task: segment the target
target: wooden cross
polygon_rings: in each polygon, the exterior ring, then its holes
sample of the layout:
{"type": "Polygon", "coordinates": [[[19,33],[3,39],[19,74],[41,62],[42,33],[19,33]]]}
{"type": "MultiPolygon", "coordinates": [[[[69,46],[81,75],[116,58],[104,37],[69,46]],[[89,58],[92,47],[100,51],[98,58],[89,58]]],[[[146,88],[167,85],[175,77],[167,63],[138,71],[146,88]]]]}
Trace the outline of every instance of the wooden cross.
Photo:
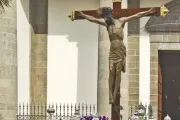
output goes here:
{"type": "MultiPolygon", "coordinates": [[[[149,10],[151,8],[134,8],[122,9],[121,6],[121,0],[113,0],[113,17],[116,19],[123,17],[127,17],[135,14],[139,12],[141,12],[149,10]]],[[[168,12],[168,9],[164,6],[160,7],[155,7],[156,12],[152,14],[146,15],[149,16],[166,16],[168,12]]],[[[96,18],[101,18],[101,17],[97,12],[97,10],[84,10],[80,12],[84,12],[82,13],[92,16],[96,18]]],[[[79,16],[78,15],[78,11],[73,11],[69,14],[68,18],[69,17],[73,22],[74,20],[85,19],[79,16]]]]}
{"type": "MultiPolygon", "coordinates": [[[[116,19],[118,19],[122,17],[126,17],[131,16],[135,14],[140,12],[147,11],[152,8],[140,8],[122,9],[121,6],[121,0],[113,0],[113,17],[116,19]]],[[[120,89],[117,96],[117,97],[115,101],[115,105],[112,105],[111,108],[111,114],[112,120],[120,120],[120,109],[117,110],[117,106],[120,106],[120,89]]],[[[168,9],[166,7],[162,6],[163,7],[155,7],[156,12],[152,14],[146,15],[149,16],[166,16],[168,12],[168,9]]],[[[97,12],[97,10],[84,10],[80,12],[84,12],[82,13],[92,16],[96,18],[101,18],[101,17],[97,12]]],[[[85,19],[83,18],[79,16],[78,17],[78,12],[80,11],[72,11],[68,17],[73,21],[76,20],[85,19]]]]}

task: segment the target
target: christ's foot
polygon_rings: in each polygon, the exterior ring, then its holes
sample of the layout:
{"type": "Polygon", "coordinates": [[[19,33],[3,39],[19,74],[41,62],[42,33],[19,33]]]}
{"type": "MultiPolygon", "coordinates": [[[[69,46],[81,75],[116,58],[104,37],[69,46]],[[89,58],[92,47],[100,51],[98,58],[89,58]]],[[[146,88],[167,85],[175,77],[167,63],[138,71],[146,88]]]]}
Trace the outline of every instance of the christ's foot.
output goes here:
{"type": "Polygon", "coordinates": [[[120,113],[120,107],[118,105],[114,104],[114,109],[117,113],[120,119],[121,120],[122,119],[120,113]]]}
{"type": "Polygon", "coordinates": [[[109,104],[114,104],[114,100],[112,96],[113,95],[110,95],[109,100],[109,104]]]}
{"type": "Polygon", "coordinates": [[[114,102],[113,98],[110,98],[109,100],[109,104],[114,104],[114,102]]]}

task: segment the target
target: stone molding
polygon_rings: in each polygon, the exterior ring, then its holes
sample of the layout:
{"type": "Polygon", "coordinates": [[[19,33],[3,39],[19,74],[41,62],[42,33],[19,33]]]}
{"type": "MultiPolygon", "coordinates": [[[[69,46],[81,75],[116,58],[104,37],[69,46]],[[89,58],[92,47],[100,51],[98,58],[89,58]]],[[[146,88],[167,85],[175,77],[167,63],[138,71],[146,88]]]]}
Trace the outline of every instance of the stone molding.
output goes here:
{"type": "Polygon", "coordinates": [[[164,5],[169,9],[169,13],[166,17],[158,16],[160,17],[154,16],[152,16],[146,24],[146,29],[149,33],[166,32],[180,32],[180,1],[176,0],[178,1],[172,1],[164,5]]]}

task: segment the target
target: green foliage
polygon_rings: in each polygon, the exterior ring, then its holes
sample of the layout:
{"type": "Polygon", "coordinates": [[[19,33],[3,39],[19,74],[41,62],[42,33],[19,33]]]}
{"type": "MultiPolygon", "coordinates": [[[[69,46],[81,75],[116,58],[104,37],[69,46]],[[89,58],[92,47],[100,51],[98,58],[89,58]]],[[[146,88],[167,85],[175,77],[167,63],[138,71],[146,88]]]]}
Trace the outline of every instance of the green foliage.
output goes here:
{"type": "Polygon", "coordinates": [[[139,120],[143,120],[143,117],[141,116],[139,116],[139,120]]]}
{"type": "Polygon", "coordinates": [[[0,0],[0,10],[3,11],[5,10],[5,7],[9,7],[10,5],[11,0],[0,0]]]}

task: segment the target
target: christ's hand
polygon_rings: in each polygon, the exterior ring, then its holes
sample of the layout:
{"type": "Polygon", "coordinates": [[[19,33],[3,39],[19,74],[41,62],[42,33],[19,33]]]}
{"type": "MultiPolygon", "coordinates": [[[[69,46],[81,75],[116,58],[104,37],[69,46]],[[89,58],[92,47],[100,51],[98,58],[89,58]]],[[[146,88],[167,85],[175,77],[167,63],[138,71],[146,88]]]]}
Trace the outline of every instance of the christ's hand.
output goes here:
{"type": "Polygon", "coordinates": [[[83,17],[84,15],[80,10],[78,13],[78,16],[83,17]]]}
{"type": "Polygon", "coordinates": [[[156,9],[155,8],[151,8],[149,11],[149,14],[152,14],[156,12],[156,9]]]}
{"type": "Polygon", "coordinates": [[[127,17],[124,18],[124,22],[127,22],[134,19],[140,18],[146,16],[150,14],[154,14],[156,12],[156,8],[152,8],[146,11],[140,12],[131,16],[127,17]]]}

